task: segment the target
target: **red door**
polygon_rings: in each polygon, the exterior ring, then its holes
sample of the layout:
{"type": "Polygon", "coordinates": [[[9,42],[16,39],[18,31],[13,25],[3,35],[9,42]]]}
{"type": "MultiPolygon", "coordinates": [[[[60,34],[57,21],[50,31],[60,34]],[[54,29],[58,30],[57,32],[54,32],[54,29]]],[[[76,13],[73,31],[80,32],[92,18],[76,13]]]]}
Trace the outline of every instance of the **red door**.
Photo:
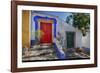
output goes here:
{"type": "Polygon", "coordinates": [[[48,23],[42,22],[40,24],[40,29],[43,33],[43,34],[40,39],[40,43],[52,43],[52,23],[48,23]]]}

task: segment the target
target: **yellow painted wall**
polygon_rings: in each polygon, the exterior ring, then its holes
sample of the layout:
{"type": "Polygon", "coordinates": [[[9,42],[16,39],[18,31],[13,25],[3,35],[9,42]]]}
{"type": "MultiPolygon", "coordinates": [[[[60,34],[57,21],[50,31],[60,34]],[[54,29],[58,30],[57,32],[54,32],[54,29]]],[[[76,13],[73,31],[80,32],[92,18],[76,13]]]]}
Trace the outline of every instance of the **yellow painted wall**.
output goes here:
{"type": "Polygon", "coordinates": [[[30,34],[29,31],[30,33],[29,28],[29,11],[27,10],[23,10],[22,13],[22,47],[28,47],[29,49],[30,45],[30,34]]]}

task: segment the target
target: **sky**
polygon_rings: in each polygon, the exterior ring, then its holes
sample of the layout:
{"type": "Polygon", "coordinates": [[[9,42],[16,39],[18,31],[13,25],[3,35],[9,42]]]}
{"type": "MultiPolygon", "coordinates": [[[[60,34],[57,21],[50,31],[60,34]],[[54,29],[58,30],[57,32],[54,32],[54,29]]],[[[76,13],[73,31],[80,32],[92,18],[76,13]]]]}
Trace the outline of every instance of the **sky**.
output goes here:
{"type": "MultiPolygon", "coordinates": [[[[66,23],[66,18],[70,15],[72,15],[72,12],[63,12],[59,11],[61,12],[51,11],[33,11],[31,12],[36,12],[37,13],[49,15],[54,16],[56,16],[63,21],[65,21],[66,23]]],[[[73,23],[73,19],[71,19],[68,24],[72,25],[73,23]]]]}
{"type": "Polygon", "coordinates": [[[60,19],[64,21],[66,21],[66,17],[72,14],[71,12],[59,12],[47,11],[32,11],[38,13],[45,14],[53,16],[56,16],[60,19]]]}

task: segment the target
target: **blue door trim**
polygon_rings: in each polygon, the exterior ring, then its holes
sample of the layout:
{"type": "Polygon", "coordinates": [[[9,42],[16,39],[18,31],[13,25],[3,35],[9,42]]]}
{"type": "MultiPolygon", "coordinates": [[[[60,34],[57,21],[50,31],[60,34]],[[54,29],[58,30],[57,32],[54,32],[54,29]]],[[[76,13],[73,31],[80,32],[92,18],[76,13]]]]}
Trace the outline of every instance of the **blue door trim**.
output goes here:
{"type": "Polygon", "coordinates": [[[33,19],[35,22],[35,31],[39,30],[38,29],[38,19],[41,19],[52,20],[54,21],[54,36],[56,39],[56,28],[57,20],[54,18],[45,17],[39,16],[34,16],[33,19]]]}
{"type": "MultiPolygon", "coordinates": [[[[49,20],[53,20],[54,29],[53,34],[54,32],[54,36],[56,39],[56,28],[57,20],[54,18],[46,17],[35,15],[37,16],[32,17],[32,21],[36,22],[35,23],[35,31],[39,30],[38,29],[38,19],[44,19],[49,20]]],[[[36,41],[31,39],[31,46],[33,46],[35,42],[36,41]]],[[[34,23],[30,24],[33,25],[33,24],[34,23]]],[[[36,40],[36,35],[35,38],[36,40]]],[[[31,26],[31,28],[32,28],[32,27],[31,26]]],[[[33,26],[33,28],[34,28],[34,27],[33,26]]]]}

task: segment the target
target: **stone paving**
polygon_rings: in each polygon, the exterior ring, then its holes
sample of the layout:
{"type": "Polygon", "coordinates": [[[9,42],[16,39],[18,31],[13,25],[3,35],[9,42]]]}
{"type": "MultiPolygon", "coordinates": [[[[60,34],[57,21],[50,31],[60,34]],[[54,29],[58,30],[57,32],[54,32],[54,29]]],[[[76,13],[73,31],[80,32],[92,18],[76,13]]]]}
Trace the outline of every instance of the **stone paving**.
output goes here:
{"type": "MultiPolygon", "coordinates": [[[[42,46],[44,45],[36,47],[35,46],[32,48],[29,49],[31,50],[27,50],[23,52],[26,53],[22,55],[22,60],[23,62],[27,62],[30,61],[28,62],[33,61],[39,61],[43,60],[41,61],[46,60],[53,60],[58,59],[56,55],[56,53],[53,45],[51,46],[52,45],[46,46],[42,46]]],[[[90,58],[88,55],[83,52],[79,53],[75,52],[75,50],[74,49],[70,49],[65,52],[66,56],[66,60],[69,59],[67,60],[74,59],[72,60],[77,59],[82,59],[83,57],[83,59],[87,58],[85,59],[90,58]]]]}
{"type": "Polygon", "coordinates": [[[54,48],[50,46],[46,47],[42,47],[38,48],[30,48],[29,52],[28,50],[26,55],[25,53],[22,57],[22,61],[24,62],[25,61],[29,61],[42,60],[52,60],[57,59],[56,55],[55,54],[54,48]]]}

